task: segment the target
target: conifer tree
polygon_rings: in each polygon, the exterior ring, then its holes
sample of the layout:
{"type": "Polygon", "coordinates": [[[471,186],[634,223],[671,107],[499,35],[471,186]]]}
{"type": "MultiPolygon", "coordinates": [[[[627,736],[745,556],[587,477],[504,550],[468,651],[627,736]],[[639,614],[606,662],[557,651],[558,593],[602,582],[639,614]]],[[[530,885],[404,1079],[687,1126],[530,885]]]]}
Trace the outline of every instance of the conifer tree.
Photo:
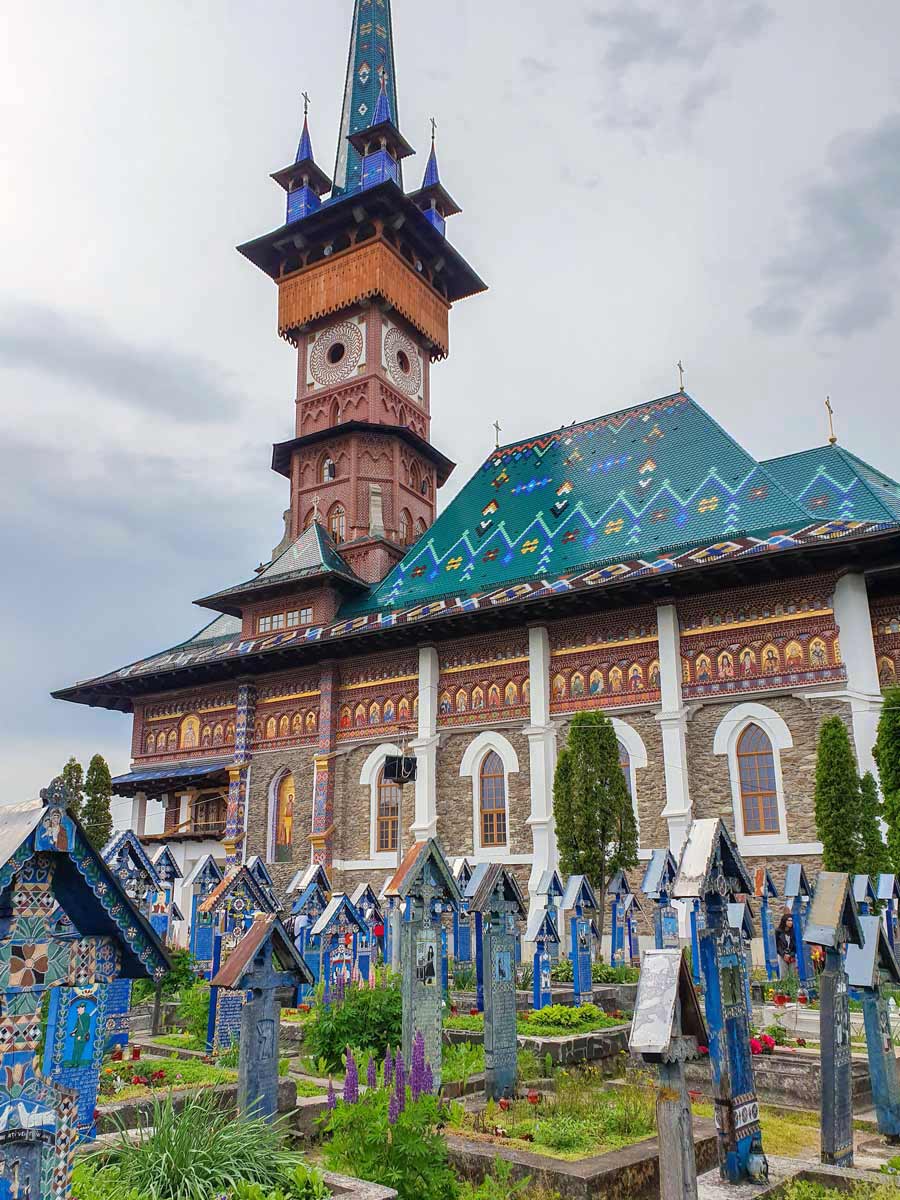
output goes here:
{"type": "Polygon", "coordinates": [[[859,873],[867,874],[877,880],[877,875],[890,870],[890,858],[882,833],[880,822],[883,815],[883,807],[875,778],[871,772],[866,772],[861,781],[860,833],[862,844],[862,857],[859,866],[859,873]]]}
{"type": "Polygon", "coordinates": [[[884,703],[879,723],[874,755],[878,767],[883,803],[884,820],[887,826],[887,843],[891,867],[894,872],[900,872],[900,688],[890,688],[885,692],[884,703]]]}
{"type": "Polygon", "coordinates": [[[84,774],[83,767],[72,755],[64,766],[61,775],[63,782],[69,797],[69,805],[71,810],[76,817],[81,817],[84,800],[84,774]]]}
{"type": "Polygon", "coordinates": [[[823,846],[823,864],[825,871],[859,873],[863,854],[861,831],[861,788],[854,756],[846,726],[839,716],[826,718],[820,729],[815,780],[815,820],[818,837],[823,846]]]}
{"type": "Polygon", "coordinates": [[[82,810],[81,818],[89,840],[96,849],[102,850],[110,838],[113,823],[110,809],[111,793],[111,775],[105,759],[99,754],[95,754],[89,763],[85,783],[86,798],[82,810]]]}
{"type": "Polygon", "coordinates": [[[602,936],[604,917],[603,897],[608,880],[618,869],[627,869],[637,865],[637,827],[631,799],[620,764],[618,742],[611,721],[600,712],[583,712],[575,715],[570,726],[566,745],[560,753],[554,784],[554,812],[561,869],[564,874],[584,874],[597,891],[600,902],[600,931],[602,936]]]}

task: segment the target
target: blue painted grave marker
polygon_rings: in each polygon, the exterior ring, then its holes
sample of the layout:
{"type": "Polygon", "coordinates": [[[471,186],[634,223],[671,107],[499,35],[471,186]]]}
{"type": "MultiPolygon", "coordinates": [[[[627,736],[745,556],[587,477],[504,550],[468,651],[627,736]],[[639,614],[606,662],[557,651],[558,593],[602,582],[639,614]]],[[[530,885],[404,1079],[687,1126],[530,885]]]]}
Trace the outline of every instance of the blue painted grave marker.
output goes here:
{"type": "Polygon", "coordinates": [[[559,945],[560,937],[554,914],[549,908],[535,910],[530,919],[526,933],[526,941],[534,943],[535,949],[533,963],[533,1009],[539,1010],[552,1004],[552,958],[550,947],[559,945]]]}
{"type": "Polygon", "coordinates": [[[680,940],[678,914],[671,902],[671,891],[678,865],[669,849],[653,850],[641,884],[641,890],[654,904],[654,936],[656,949],[680,949],[680,940]]]}
{"type": "Polygon", "coordinates": [[[805,934],[812,891],[803,864],[787,864],[784,891],[784,899],[794,918],[796,953],[796,966],[801,986],[811,999],[817,995],[815,973],[813,969],[808,946],[805,940],[805,934]]]}
{"type": "Polygon", "coordinates": [[[754,883],[754,894],[760,906],[760,921],[767,978],[770,982],[777,980],[779,976],[777,951],[775,935],[775,925],[770,908],[770,901],[778,899],[778,891],[769,871],[764,867],[760,867],[755,870],[754,883]]]}
{"type": "Polygon", "coordinates": [[[593,1001],[592,958],[592,921],[586,914],[598,910],[596,894],[586,876],[572,875],[568,879],[561,906],[563,912],[573,912],[570,922],[570,953],[573,969],[573,989],[575,1007],[593,1001]]]}
{"type": "Polygon", "coordinates": [[[895,874],[884,873],[878,876],[877,895],[879,900],[884,907],[884,922],[890,947],[896,952],[900,951],[900,878],[895,874]]]}
{"type": "Polygon", "coordinates": [[[851,944],[846,947],[845,962],[849,985],[862,996],[869,1070],[879,1132],[891,1143],[900,1142],[900,1080],[891,1025],[890,1012],[883,988],[900,986],[900,966],[890,944],[879,916],[875,914],[860,917],[865,944],[861,947],[851,944]]]}

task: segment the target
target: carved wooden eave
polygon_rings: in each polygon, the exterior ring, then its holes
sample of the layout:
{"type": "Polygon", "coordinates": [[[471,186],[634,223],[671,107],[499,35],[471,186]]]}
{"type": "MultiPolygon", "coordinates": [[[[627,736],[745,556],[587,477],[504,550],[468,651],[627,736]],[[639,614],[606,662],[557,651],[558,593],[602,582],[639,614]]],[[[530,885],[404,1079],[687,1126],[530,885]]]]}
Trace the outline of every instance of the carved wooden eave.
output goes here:
{"type": "Polygon", "coordinates": [[[445,357],[449,351],[449,302],[409,265],[401,254],[383,240],[376,240],[362,247],[356,245],[278,279],[279,299],[278,328],[280,336],[296,345],[297,332],[310,323],[364,301],[380,297],[412,324],[433,345],[433,357],[445,357]]]}

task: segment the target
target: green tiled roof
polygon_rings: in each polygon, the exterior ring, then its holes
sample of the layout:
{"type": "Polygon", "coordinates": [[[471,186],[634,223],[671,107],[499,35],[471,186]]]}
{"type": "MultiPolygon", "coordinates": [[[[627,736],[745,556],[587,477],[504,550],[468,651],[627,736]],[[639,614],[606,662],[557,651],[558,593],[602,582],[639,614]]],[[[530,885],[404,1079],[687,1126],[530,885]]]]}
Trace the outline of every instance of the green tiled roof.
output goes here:
{"type": "Polygon", "coordinates": [[[427,602],[448,594],[476,594],[537,577],[575,573],[610,561],[655,560],[686,547],[809,525],[808,510],[686,394],[680,393],[499,449],[485,463],[388,577],[366,596],[352,599],[341,609],[341,617],[427,602]]]}
{"type": "Polygon", "coordinates": [[[837,444],[826,446],[776,458],[762,464],[798,501],[808,513],[816,518],[896,522],[900,517],[900,485],[837,444]]]}

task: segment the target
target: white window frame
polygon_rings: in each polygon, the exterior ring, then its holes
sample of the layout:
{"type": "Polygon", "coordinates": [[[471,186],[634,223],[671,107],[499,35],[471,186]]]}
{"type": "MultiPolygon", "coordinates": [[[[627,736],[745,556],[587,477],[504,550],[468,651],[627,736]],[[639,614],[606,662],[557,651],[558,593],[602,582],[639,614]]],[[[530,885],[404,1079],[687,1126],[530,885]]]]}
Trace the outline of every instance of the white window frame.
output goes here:
{"type": "Polygon", "coordinates": [[[646,746],[641,736],[636,729],[614,716],[611,721],[618,741],[622,743],[629,755],[630,788],[633,808],[637,828],[639,848],[641,829],[638,798],[637,778],[636,774],[637,770],[646,768],[648,764],[648,756],[646,746]]]}
{"type": "Polygon", "coordinates": [[[781,759],[782,751],[793,749],[794,741],[788,725],[776,711],[761,703],[747,702],[738,705],[728,711],[719,724],[714,735],[714,753],[719,756],[726,756],[731,784],[734,825],[739,852],[746,856],[768,856],[786,853],[821,853],[821,843],[791,844],[789,834],[781,759]],[[742,734],[751,725],[757,725],[766,733],[772,747],[779,825],[779,834],[749,835],[744,830],[743,808],[738,760],[738,747],[742,734]]]}
{"type": "MultiPolygon", "coordinates": [[[[360,785],[369,788],[370,796],[370,817],[369,862],[371,867],[398,867],[398,851],[379,851],[377,847],[378,787],[378,777],[387,757],[402,757],[402,750],[396,745],[388,742],[380,745],[369,754],[362,767],[360,775],[360,785]]],[[[401,790],[401,810],[398,814],[398,840],[402,846],[402,788],[401,790]]]]}
{"type": "Polygon", "coordinates": [[[479,734],[470,742],[463,755],[459,770],[460,777],[470,777],[472,786],[473,838],[474,855],[474,862],[511,862],[516,856],[510,856],[510,776],[520,771],[517,752],[505,736],[488,729],[479,734]],[[498,845],[483,847],[481,837],[481,798],[480,793],[481,769],[487,755],[492,751],[497,753],[503,765],[506,812],[506,842],[498,845]]]}

